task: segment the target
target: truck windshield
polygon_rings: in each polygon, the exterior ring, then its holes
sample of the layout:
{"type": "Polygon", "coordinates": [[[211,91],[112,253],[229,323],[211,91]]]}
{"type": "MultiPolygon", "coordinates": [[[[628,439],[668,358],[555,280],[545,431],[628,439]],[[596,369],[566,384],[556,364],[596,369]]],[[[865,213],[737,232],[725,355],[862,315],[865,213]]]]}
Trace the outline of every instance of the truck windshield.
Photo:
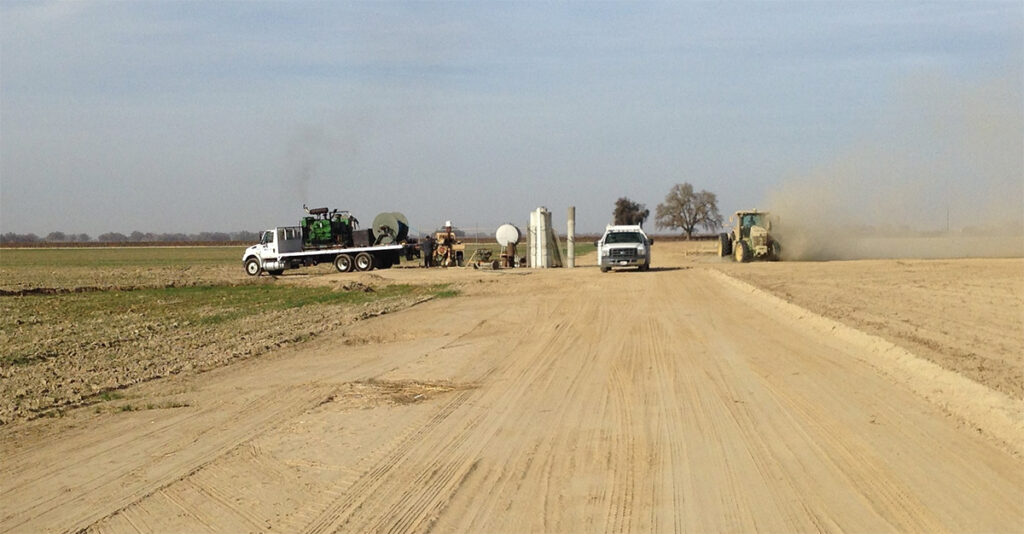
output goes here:
{"type": "Polygon", "coordinates": [[[273,233],[269,231],[262,233],[261,243],[262,244],[268,244],[272,241],[273,233]]]}
{"type": "Polygon", "coordinates": [[[604,242],[608,244],[625,243],[642,243],[643,241],[640,232],[614,232],[607,234],[604,242]]]}

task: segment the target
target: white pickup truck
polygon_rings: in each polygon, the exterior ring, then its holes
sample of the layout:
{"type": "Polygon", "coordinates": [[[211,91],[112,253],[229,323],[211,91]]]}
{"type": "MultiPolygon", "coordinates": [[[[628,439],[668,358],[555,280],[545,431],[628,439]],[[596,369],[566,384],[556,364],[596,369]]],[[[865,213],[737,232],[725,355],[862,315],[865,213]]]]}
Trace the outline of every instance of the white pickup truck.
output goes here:
{"type": "Polygon", "coordinates": [[[650,269],[650,253],[653,240],[648,237],[639,225],[608,225],[601,239],[595,242],[598,253],[598,264],[602,272],[607,272],[614,267],[637,267],[641,272],[650,269]]]}
{"type": "Polygon", "coordinates": [[[337,246],[331,247],[304,248],[302,228],[298,226],[272,228],[263,232],[260,243],[247,248],[243,255],[243,265],[247,275],[256,276],[263,272],[279,276],[284,270],[332,262],[339,272],[368,271],[376,268],[385,269],[399,263],[401,256],[407,254],[407,245],[400,244],[372,245],[348,247],[337,246]]]}

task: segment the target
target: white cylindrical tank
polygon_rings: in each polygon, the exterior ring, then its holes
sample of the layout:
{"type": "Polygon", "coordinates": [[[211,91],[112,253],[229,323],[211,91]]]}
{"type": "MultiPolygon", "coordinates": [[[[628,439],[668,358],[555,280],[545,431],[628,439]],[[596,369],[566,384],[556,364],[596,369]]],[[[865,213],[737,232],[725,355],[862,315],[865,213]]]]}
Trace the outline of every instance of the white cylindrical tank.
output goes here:
{"type": "Polygon", "coordinates": [[[518,244],[521,238],[521,232],[516,226],[507,223],[500,226],[499,227],[496,232],[496,239],[498,244],[503,247],[514,244],[518,244]]]}

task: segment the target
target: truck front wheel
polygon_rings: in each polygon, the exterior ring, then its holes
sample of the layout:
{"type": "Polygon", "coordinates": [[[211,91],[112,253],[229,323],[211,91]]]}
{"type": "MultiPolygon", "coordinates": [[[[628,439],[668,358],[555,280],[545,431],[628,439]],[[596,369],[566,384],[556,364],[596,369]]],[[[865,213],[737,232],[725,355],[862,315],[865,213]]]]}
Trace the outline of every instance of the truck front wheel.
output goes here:
{"type": "Polygon", "coordinates": [[[260,263],[258,259],[253,257],[246,260],[244,265],[246,273],[250,276],[255,276],[259,275],[262,269],[260,263]]]}

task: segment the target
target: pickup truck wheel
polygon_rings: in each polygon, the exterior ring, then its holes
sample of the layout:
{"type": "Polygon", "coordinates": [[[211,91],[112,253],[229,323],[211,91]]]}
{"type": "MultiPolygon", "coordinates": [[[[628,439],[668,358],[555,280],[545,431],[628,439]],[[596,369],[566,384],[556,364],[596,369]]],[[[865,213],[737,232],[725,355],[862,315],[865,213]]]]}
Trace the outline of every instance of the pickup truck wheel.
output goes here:
{"type": "Polygon", "coordinates": [[[334,260],[334,265],[337,271],[344,273],[351,272],[353,268],[353,259],[350,255],[344,254],[339,254],[334,260]]]}
{"type": "Polygon", "coordinates": [[[255,258],[249,258],[244,265],[246,273],[250,276],[255,276],[259,275],[262,269],[259,260],[255,258]]]}
{"type": "Polygon", "coordinates": [[[600,268],[602,273],[606,273],[610,271],[610,267],[606,266],[601,266],[601,268],[600,268]]]}
{"type": "Polygon", "coordinates": [[[355,256],[355,266],[356,270],[361,271],[371,271],[374,267],[374,259],[372,255],[366,252],[362,252],[355,256]]]}
{"type": "Polygon", "coordinates": [[[639,266],[639,271],[644,272],[649,271],[650,266],[648,265],[650,264],[644,264],[639,266]]]}

